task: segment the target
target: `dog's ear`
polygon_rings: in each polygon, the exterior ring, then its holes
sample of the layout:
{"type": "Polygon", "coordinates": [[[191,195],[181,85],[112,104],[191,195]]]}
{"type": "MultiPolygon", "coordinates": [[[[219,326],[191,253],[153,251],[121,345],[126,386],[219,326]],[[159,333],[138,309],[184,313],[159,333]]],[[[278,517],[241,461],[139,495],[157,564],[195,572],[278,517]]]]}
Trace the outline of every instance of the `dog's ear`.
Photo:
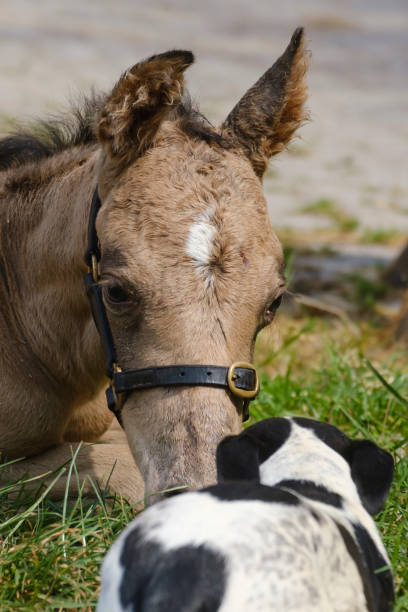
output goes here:
{"type": "Polygon", "coordinates": [[[373,442],[366,440],[360,441],[352,441],[350,447],[348,460],[351,468],[351,475],[356,485],[362,503],[365,508],[371,515],[375,515],[383,509],[392,482],[394,470],[394,462],[390,453],[381,449],[373,442]]]}
{"type": "Polygon", "coordinates": [[[236,436],[230,436],[221,442],[217,450],[217,463],[218,481],[245,480],[260,481],[260,465],[279,449],[290,435],[291,425],[289,420],[284,418],[270,418],[255,424],[236,436]]]}
{"type": "Polygon", "coordinates": [[[219,482],[242,480],[247,480],[259,482],[259,450],[257,442],[244,432],[239,435],[226,437],[218,446],[216,455],[217,469],[217,478],[219,482]]]}

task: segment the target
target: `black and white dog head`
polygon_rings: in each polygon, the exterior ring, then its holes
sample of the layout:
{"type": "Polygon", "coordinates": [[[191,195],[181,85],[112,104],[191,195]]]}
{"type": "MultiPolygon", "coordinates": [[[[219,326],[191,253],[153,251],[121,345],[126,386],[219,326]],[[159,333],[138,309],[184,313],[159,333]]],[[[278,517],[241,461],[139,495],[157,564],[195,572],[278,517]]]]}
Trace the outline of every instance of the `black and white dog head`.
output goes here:
{"type": "Polygon", "coordinates": [[[251,480],[270,486],[288,486],[288,481],[301,481],[310,482],[351,501],[360,501],[366,510],[372,515],[378,513],[384,506],[393,478],[394,464],[392,456],[369,440],[352,440],[334,426],[311,419],[296,417],[298,418],[273,418],[262,421],[250,427],[237,436],[230,436],[220,443],[217,452],[218,481],[251,480]]]}
{"type": "Polygon", "coordinates": [[[217,465],[220,484],[199,491],[185,493],[156,504],[137,517],[114,543],[103,564],[101,594],[97,612],[238,612],[279,610],[283,612],[347,611],[362,612],[390,612],[393,598],[393,583],[387,555],[370,514],[378,512],[384,504],[393,477],[393,461],[391,456],[370,441],[353,441],[334,427],[312,420],[300,418],[275,418],[263,421],[221,442],[217,452],[217,465]]]}

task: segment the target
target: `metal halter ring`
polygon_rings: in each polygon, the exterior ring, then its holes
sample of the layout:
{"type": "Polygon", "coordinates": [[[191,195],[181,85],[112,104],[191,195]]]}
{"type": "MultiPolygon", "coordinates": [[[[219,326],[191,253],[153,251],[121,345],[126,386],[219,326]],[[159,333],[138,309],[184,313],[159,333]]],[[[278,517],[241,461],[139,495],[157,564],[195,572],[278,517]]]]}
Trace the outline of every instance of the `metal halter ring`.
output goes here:
{"type": "Polygon", "coordinates": [[[242,398],[249,399],[253,399],[257,395],[259,391],[260,385],[259,377],[255,367],[252,364],[244,362],[235,362],[229,367],[227,376],[228,386],[231,392],[235,395],[242,398]],[[252,370],[254,372],[255,380],[255,386],[253,390],[247,390],[238,388],[234,382],[238,377],[234,370],[237,368],[244,368],[252,370]]]}
{"type": "Polygon", "coordinates": [[[94,283],[98,282],[99,276],[99,263],[97,258],[95,254],[91,254],[91,265],[92,263],[91,269],[88,268],[91,273],[92,271],[92,276],[94,283]]]}

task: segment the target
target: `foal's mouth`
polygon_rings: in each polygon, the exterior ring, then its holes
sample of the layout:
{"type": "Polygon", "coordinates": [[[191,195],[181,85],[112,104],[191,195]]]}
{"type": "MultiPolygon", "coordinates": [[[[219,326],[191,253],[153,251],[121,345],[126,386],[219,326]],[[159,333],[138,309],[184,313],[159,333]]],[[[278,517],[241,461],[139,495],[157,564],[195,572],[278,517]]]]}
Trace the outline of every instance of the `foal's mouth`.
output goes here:
{"type": "Polygon", "coordinates": [[[146,496],[145,501],[146,506],[150,506],[155,504],[159,502],[176,496],[186,492],[192,491],[193,489],[186,485],[182,485],[180,486],[174,487],[166,490],[153,493],[146,496]]]}
{"type": "Polygon", "coordinates": [[[192,490],[191,488],[186,485],[184,486],[176,487],[168,490],[164,492],[162,494],[164,498],[170,498],[192,490]]]}

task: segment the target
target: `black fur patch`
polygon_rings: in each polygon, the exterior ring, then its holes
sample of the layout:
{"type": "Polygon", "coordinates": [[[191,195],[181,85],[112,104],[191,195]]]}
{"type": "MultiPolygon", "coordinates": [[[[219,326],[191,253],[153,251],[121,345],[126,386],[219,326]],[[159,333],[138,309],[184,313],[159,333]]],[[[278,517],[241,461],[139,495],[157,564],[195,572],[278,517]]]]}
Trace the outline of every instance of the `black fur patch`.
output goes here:
{"type": "Polygon", "coordinates": [[[328,490],[327,488],[321,485],[318,485],[312,481],[302,480],[292,480],[289,479],[281,481],[274,486],[279,487],[284,487],[292,490],[309,499],[327,504],[338,508],[342,508],[342,500],[341,496],[328,490]]]}
{"type": "Polygon", "coordinates": [[[368,568],[364,562],[362,552],[359,548],[357,543],[347,529],[343,526],[335,522],[338,529],[342,537],[347,550],[357,567],[362,581],[368,610],[372,612],[376,611],[375,603],[373,600],[373,594],[370,585],[370,579],[368,573],[368,568]]]}
{"type": "Polygon", "coordinates": [[[289,505],[299,505],[300,501],[297,496],[287,491],[274,487],[267,486],[251,481],[247,482],[234,482],[215,485],[202,490],[223,501],[242,501],[253,500],[269,502],[282,503],[289,505]]]}
{"type": "Polygon", "coordinates": [[[390,569],[384,569],[387,565],[386,560],[381,555],[367,531],[360,525],[352,525],[356,541],[351,535],[342,525],[336,523],[348,551],[355,563],[362,579],[367,605],[369,612],[391,612],[394,599],[394,590],[392,573],[390,569]]]}
{"type": "Polygon", "coordinates": [[[205,546],[185,546],[166,553],[158,543],[145,540],[139,528],[135,528],[126,538],[119,563],[125,568],[120,588],[120,599],[124,608],[137,612],[215,612],[219,609],[224,595],[226,578],[225,562],[221,556],[205,546]]]}
{"type": "Polygon", "coordinates": [[[381,511],[383,508],[392,483],[394,471],[394,462],[390,453],[381,449],[375,444],[368,440],[357,440],[351,442],[347,457],[346,458],[351,466],[351,475],[357,487],[360,498],[364,506],[369,513],[374,515],[381,511]]]}
{"type": "Polygon", "coordinates": [[[235,480],[254,480],[259,482],[259,465],[280,448],[289,437],[291,428],[290,420],[282,418],[275,418],[262,421],[253,425],[237,436],[226,437],[219,445],[217,451],[217,464],[218,478],[219,482],[235,480]]]}
{"type": "Polygon", "coordinates": [[[388,564],[379,551],[367,531],[360,525],[353,525],[354,531],[359,545],[363,553],[369,572],[370,582],[373,593],[373,600],[377,603],[376,612],[388,612],[392,609],[392,605],[394,601],[394,589],[393,578],[391,568],[385,569],[388,564]]]}

